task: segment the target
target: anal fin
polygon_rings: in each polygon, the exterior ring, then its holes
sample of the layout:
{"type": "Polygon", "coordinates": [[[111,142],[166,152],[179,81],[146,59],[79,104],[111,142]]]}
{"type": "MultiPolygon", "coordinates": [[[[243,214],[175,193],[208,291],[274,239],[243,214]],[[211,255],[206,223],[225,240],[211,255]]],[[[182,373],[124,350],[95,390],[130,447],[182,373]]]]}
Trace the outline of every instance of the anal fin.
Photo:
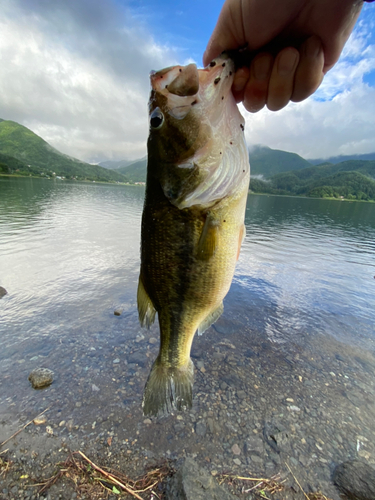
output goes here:
{"type": "Polygon", "coordinates": [[[201,335],[205,331],[214,323],[215,323],[222,314],[224,310],[224,307],[222,302],[221,304],[202,321],[198,328],[198,335],[201,335]]]}
{"type": "Polygon", "coordinates": [[[240,230],[239,237],[237,253],[236,261],[238,261],[242,244],[246,236],[246,227],[247,226],[243,225],[240,230]]]}
{"type": "Polygon", "coordinates": [[[139,320],[142,327],[145,326],[148,328],[152,325],[155,319],[156,311],[151,300],[148,295],[146,291],[142,282],[141,275],[139,278],[137,296],[137,301],[139,320]]]}
{"type": "Polygon", "coordinates": [[[213,218],[208,215],[205,222],[198,244],[197,255],[198,259],[203,260],[208,260],[214,255],[219,244],[219,225],[213,218]]]}

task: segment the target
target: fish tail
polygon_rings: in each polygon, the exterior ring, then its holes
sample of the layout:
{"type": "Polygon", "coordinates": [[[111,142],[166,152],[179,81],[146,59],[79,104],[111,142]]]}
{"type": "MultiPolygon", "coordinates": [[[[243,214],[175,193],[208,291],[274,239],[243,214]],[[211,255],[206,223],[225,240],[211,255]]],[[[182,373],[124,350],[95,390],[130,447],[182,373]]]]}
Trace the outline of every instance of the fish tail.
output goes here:
{"type": "Polygon", "coordinates": [[[158,357],[154,363],[147,381],[145,387],[142,405],[144,416],[162,416],[174,410],[181,410],[192,407],[192,391],[194,376],[194,365],[190,358],[187,364],[179,367],[167,367],[160,362],[158,357]]]}

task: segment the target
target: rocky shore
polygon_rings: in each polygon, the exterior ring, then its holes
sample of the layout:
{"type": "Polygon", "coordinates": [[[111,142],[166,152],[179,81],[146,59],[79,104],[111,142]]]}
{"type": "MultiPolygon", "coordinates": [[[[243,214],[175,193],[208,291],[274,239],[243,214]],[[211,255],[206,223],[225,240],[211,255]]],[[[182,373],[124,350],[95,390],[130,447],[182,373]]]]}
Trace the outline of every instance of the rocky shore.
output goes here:
{"type": "MultiPolygon", "coordinates": [[[[187,457],[218,483],[223,474],[242,477],[269,478],[276,476],[285,481],[285,489],[272,495],[273,499],[298,499],[321,492],[327,499],[340,500],[340,492],[332,477],[338,465],[357,459],[372,468],[375,463],[375,394],[374,379],[375,357],[372,350],[363,351],[331,339],[309,336],[286,345],[271,343],[248,325],[236,326],[236,317],[224,317],[201,337],[195,338],[192,354],[196,369],[193,408],[185,413],[177,413],[158,420],[142,417],[141,406],[143,387],[158,350],[158,331],[156,325],[147,332],[138,328],[136,314],[125,309],[110,332],[77,336],[52,347],[42,343],[36,345],[28,357],[19,359],[16,351],[0,384],[0,444],[45,410],[43,422],[38,425],[32,423],[1,448],[0,500],[28,500],[38,498],[36,482],[42,483],[58,470],[57,463],[65,461],[71,452],[79,450],[100,466],[120,470],[130,477],[143,475],[148,466],[167,459],[179,471],[187,457]],[[37,367],[54,370],[54,382],[45,389],[35,390],[27,380],[29,373],[37,367]],[[130,334],[124,338],[124,327],[130,334]]],[[[64,476],[39,497],[52,500],[79,498],[73,481],[64,476]]],[[[241,498],[258,498],[254,492],[243,493],[234,479],[233,485],[226,483],[226,491],[241,498]]]]}

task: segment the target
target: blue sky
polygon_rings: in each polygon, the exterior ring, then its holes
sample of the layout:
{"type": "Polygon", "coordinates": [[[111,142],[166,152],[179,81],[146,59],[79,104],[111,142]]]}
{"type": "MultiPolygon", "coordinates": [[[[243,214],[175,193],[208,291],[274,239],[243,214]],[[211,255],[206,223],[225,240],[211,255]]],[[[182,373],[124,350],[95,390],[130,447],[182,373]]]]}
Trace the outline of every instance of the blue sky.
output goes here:
{"type": "MultiPolygon", "coordinates": [[[[149,92],[149,70],[194,61],[201,66],[203,53],[222,6],[222,0],[164,0],[156,2],[151,0],[62,0],[55,2],[44,0],[0,0],[0,118],[13,120],[26,126],[42,137],[58,150],[86,161],[95,162],[107,159],[136,159],[145,156],[148,130],[147,104],[149,92]]],[[[375,4],[365,4],[356,27],[335,67],[328,73],[316,94],[301,103],[293,103],[277,113],[264,109],[254,115],[239,107],[246,120],[246,137],[249,147],[258,144],[297,153],[306,158],[325,158],[338,155],[369,153],[375,151],[375,4]]]]}
{"type": "Polygon", "coordinates": [[[204,1],[192,0],[191,1],[179,0],[174,1],[162,0],[157,2],[150,0],[131,1],[122,3],[129,6],[134,17],[145,23],[145,24],[151,31],[156,41],[162,44],[166,44],[172,47],[176,47],[181,55],[186,58],[192,58],[200,64],[202,63],[202,56],[211,33],[214,28],[222,6],[222,2],[215,0],[208,0],[204,1]]]}

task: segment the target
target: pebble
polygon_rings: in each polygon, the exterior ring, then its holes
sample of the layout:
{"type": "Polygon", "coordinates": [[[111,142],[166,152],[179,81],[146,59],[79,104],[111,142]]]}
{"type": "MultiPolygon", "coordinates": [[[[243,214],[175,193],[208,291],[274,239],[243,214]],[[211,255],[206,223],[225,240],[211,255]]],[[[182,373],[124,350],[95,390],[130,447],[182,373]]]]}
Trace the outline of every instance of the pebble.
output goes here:
{"type": "Polygon", "coordinates": [[[237,465],[240,466],[241,464],[241,460],[239,458],[235,458],[234,460],[233,458],[233,462],[237,465]]]}
{"type": "Polygon", "coordinates": [[[241,453],[240,446],[239,448],[238,444],[234,444],[231,449],[233,453],[233,454],[238,455],[242,454],[241,453]]]}
{"type": "Polygon", "coordinates": [[[116,308],[114,311],[114,315],[119,316],[123,313],[123,309],[121,308],[116,308]]]}
{"type": "Polygon", "coordinates": [[[288,407],[290,411],[296,412],[300,412],[302,410],[299,407],[292,405],[288,407]]]}
{"type": "Polygon", "coordinates": [[[33,423],[36,425],[42,425],[46,423],[47,421],[47,420],[46,416],[42,415],[44,416],[36,417],[33,421],[33,423]]]}
{"type": "Polygon", "coordinates": [[[151,337],[149,340],[149,344],[153,345],[158,343],[158,339],[154,337],[151,337]]]}

